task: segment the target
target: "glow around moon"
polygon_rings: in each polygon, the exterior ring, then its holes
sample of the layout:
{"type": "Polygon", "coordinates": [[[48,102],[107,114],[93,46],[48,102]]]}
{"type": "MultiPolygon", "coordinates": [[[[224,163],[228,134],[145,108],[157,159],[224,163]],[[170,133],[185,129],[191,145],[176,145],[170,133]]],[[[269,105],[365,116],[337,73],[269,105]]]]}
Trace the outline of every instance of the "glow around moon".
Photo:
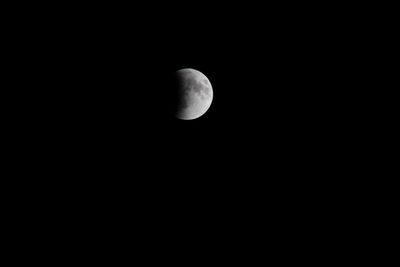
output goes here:
{"type": "Polygon", "coordinates": [[[198,118],[204,114],[209,108],[212,102],[213,96],[213,90],[210,82],[206,76],[199,71],[189,68],[177,70],[177,75],[180,82],[180,100],[181,104],[176,115],[180,119],[186,120],[190,120],[198,118]]]}

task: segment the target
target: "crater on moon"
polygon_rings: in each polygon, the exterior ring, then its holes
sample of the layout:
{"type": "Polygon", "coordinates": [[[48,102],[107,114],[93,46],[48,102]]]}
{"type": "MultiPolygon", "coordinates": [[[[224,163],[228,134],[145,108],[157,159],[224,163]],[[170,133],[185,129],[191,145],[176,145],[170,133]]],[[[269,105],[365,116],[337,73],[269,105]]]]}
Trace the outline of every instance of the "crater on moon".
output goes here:
{"type": "Polygon", "coordinates": [[[202,98],[205,99],[209,97],[209,94],[210,88],[202,83],[202,82],[193,77],[191,77],[186,80],[185,81],[186,84],[184,86],[187,90],[192,91],[197,94],[202,98]]]}

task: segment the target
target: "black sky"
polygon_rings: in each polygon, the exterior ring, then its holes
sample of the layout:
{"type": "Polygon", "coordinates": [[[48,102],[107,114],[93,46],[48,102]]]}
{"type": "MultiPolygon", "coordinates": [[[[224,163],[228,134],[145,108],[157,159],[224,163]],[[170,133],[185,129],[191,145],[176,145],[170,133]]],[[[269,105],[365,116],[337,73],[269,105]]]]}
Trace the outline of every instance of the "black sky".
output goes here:
{"type": "MultiPolygon", "coordinates": [[[[18,7],[18,15],[25,9],[24,20],[12,20],[18,29],[10,40],[14,43],[13,63],[19,71],[12,88],[17,96],[10,113],[16,113],[19,120],[13,120],[16,142],[11,142],[16,158],[21,158],[13,171],[27,171],[18,182],[17,192],[26,191],[24,205],[31,203],[34,215],[23,222],[43,217],[38,212],[41,208],[50,225],[59,220],[69,225],[59,227],[56,233],[69,229],[79,236],[71,242],[73,248],[90,229],[98,239],[104,237],[102,233],[121,229],[117,236],[126,239],[117,243],[130,249],[130,232],[143,234],[148,243],[159,239],[163,250],[175,241],[185,245],[194,241],[207,248],[217,243],[215,250],[219,253],[226,243],[237,245],[259,244],[260,240],[241,242],[248,236],[257,238],[265,232],[269,235],[260,241],[275,239],[283,243],[298,242],[296,248],[305,246],[312,233],[318,238],[321,233],[339,233],[337,225],[346,225],[347,221],[335,223],[335,214],[347,209],[344,200],[354,192],[357,181],[347,178],[358,174],[347,170],[360,158],[356,157],[358,136],[355,130],[361,113],[354,104],[359,102],[356,81],[348,79],[355,76],[358,46],[351,41],[358,28],[351,28],[344,22],[351,12],[337,12],[333,5],[294,3],[269,4],[231,3],[219,7],[216,3],[194,2],[173,5],[169,1],[162,4],[151,2],[146,5],[101,3],[35,7],[42,12],[33,12],[28,6],[18,7]],[[191,121],[179,121],[168,112],[171,95],[171,76],[181,68],[194,68],[205,74],[213,85],[214,97],[210,109],[201,118],[191,121]],[[187,240],[177,240],[175,233],[183,233],[187,240]],[[76,232],[71,225],[78,225],[76,232]],[[41,198],[43,203],[35,204],[41,198]]],[[[268,244],[285,253],[275,240],[268,244]]]]}
{"type": "Polygon", "coordinates": [[[343,110],[352,97],[345,81],[351,70],[352,62],[346,59],[345,42],[337,37],[339,24],[332,19],[333,11],[324,7],[315,7],[284,4],[280,5],[254,6],[231,5],[227,8],[178,6],[169,5],[157,8],[128,6],[104,6],[100,5],[66,9],[54,9],[38,19],[38,24],[26,25],[27,39],[32,45],[27,56],[32,65],[26,66],[38,71],[41,75],[32,75],[42,85],[37,95],[44,104],[37,107],[46,116],[38,116],[45,126],[51,120],[55,140],[64,139],[67,147],[73,146],[76,154],[83,147],[97,159],[108,160],[110,155],[115,155],[117,161],[133,154],[140,155],[136,161],[155,166],[159,164],[167,167],[170,161],[185,162],[188,167],[190,160],[202,166],[202,161],[210,162],[218,176],[252,175],[252,172],[296,172],[294,168],[316,168],[330,163],[322,162],[322,154],[330,157],[336,153],[327,152],[339,145],[343,132],[336,126],[344,115],[343,110]],[[213,84],[214,98],[211,108],[205,115],[195,121],[179,121],[167,112],[170,94],[170,77],[180,68],[194,68],[204,73],[213,84]],[[142,155],[154,155],[159,159],[152,162],[145,156],[141,159],[142,155]],[[231,170],[238,167],[239,172],[231,170]],[[47,107],[54,111],[49,113],[47,107]]]}
{"type": "Polygon", "coordinates": [[[158,7],[116,6],[97,4],[48,9],[44,15],[33,15],[32,23],[22,23],[22,40],[16,44],[20,57],[25,63],[20,65],[31,75],[25,79],[32,87],[23,94],[32,107],[31,112],[25,114],[29,131],[42,140],[49,150],[46,155],[61,155],[73,170],[74,162],[85,162],[76,167],[89,169],[103,177],[126,173],[139,176],[138,181],[147,181],[145,177],[154,175],[161,185],[168,176],[172,185],[190,181],[203,186],[190,188],[221,188],[234,185],[258,189],[265,183],[286,183],[278,177],[287,177],[292,185],[299,185],[298,176],[307,176],[303,189],[317,177],[334,175],[337,162],[341,162],[346,153],[348,130],[356,120],[346,115],[355,95],[350,90],[354,84],[348,83],[347,78],[355,73],[351,41],[352,31],[341,24],[347,14],[337,19],[333,8],[290,4],[253,6],[234,4],[221,8],[214,5],[173,5],[169,3],[158,7]],[[194,121],[180,121],[167,112],[170,98],[170,77],[181,68],[194,68],[205,74],[212,84],[214,91],[213,103],[205,115],[194,121]]]}

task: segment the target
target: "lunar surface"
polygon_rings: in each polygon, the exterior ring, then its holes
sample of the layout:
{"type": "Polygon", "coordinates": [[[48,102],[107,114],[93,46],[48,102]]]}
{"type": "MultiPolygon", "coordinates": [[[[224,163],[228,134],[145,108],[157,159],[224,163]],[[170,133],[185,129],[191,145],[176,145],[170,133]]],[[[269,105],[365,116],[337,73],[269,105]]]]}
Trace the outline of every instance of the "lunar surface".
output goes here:
{"type": "Polygon", "coordinates": [[[192,120],[198,118],[204,114],[209,108],[212,102],[213,96],[213,92],[211,84],[207,77],[199,71],[192,69],[187,68],[176,71],[178,82],[178,94],[179,102],[178,107],[176,111],[176,117],[183,120],[192,120]]]}

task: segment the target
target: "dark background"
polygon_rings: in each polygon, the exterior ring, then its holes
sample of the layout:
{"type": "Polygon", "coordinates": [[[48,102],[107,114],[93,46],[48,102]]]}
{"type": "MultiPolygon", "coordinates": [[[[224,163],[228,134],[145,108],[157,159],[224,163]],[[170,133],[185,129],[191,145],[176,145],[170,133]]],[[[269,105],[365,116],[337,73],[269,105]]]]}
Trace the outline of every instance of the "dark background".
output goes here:
{"type": "Polygon", "coordinates": [[[348,112],[356,94],[348,77],[355,75],[356,45],[350,39],[358,33],[346,21],[351,20],[350,11],[337,14],[333,6],[324,6],[287,4],[259,6],[232,4],[227,7],[159,4],[155,7],[146,6],[97,4],[34,7],[39,12],[30,12],[27,6],[25,19],[13,21],[21,30],[15,32],[16,61],[26,76],[17,80],[30,85],[21,94],[28,104],[21,114],[26,119],[26,129],[21,134],[33,148],[31,152],[37,158],[43,157],[44,164],[56,174],[97,177],[79,180],[88,186],[92,186],[92,179],[101,180],[118,188],[120,183],[113,184],[107,177],[120,177],[124,189],[142,182],[150,191],[153,186],[148,177],[153,177],[158,185],[182,192],[215,190],[217,196],[230,187],[263,195],[262,191],[270,184],[276,185],[278,190],[294,190],[289,195],[298,197],[305,191],[322,193],[318,188],[319,183],[330,184],[330,177],[340,173],[338,166],[344,164],[353,150],[347,144],[353,137],[348,129],[358,122],[355,114],[348,112]],[[213,104],[205,115],[194,121],[179,121],[169,113],[171,74],[182,68],[194,68],[204,73],[211,81],[214,91],[213,104]]]}
{"type": "Polygon", "coordinates": [[[316,11],[315,7],[286,5],[264,7],[232,5],[227,8],[192,7],[170,6],[156,8],[148,7],[81,5],[77,6],[47,8],[44,15],[33,15],[31,24],[24,21],[25,39],[20,43],[22,52],[26,53],[25,64],[33,88],[28,90],[27,99],[35,99],[33,113],[26,116],[34,116],[32,127],[37,128],[46,144],[52,140],[55,146],[54,153],[67,149],[66,155],[77,153],[76,158],[87,157],[89,162],[137,162],[138,168],[161,165],[171,169],[182,168],[177,176],[195,176],[197,172],[219,177],[234,176],[262,176],[267,170],[273,175],[283,172],[290,176],[302,170],[313,173],[328,170],[340,150],[343,135],[347,134],[342,126],[354,124],[348,112],[354,96],[348,76],[354,75],[352,45],[347,35],[353,34],[349,26],[341,27],[342,19],[336,19],[332,8],[321,7],[316,11]],[[198,69],[210,79],[214,89],[214,101],[209,111],[197,121],[182,121],[175,119],[168,111],[170,99],[170,78],[176,70],[187,67],[198,69]],[[193,172],[204,160],[209,163],[193,172]]]}
{"type": "MultiPolygon", "coordinates": [[[[351,24],[351,10],[349,6],[337,13],[336,7],[311,4],[251,5],[233,4],[223,7],[205,3],[189,4],[156,4],[148,6],[97,4],[35,6],[36,13],[26,6],[17,9],[28,16],[8,22],[21,30],[13,32],[14,64],[21,71],[13,86],[23,108],[13,110],[20,117],[15,133],[15,156],[28,163],[18,167],[15,171],[32,173],[39,178],[21,181],[19,188],[24,188],[32,194],[31,200],[41,199],[41,204],[27,208],[37,209],[34,217],[42,214],[55,216],[55,225],[61,224],[67,212],[80,230],[96,235],[99,220],[120,225],[114,229],[126,229],[130,223],[140,225],[134,230],[156,238],[161,236],[166,240],[177,238],[171,233],[188,231],[200,240],[217,238],[221,244],[264,234],[276,239],[273,247],[285,246],[285,240],[313,240],[317,245],[322,235],[340,235],[341,219],[333,214],[346,212],[350,214],[357,209],[344,203],[344,199],[350,198],[357,181],[346,179],[358,171],[351,168],[358,161],[354,155],[361,137],[352,131],[359,121],[359,114],[352,107],[357,95],[352,77],[358,74],[355,65],[360,49],[351,39],[360,32],[356,24],[351,24]],[[168,112],[171,88],[170,77],[180,68],[195,68],[209,77],[214,91],[213,103],[205,115],[193,121],[180,121],[168,112]]],[[[191,242],[191,237],[187,237],[179,242],[191,242]]]]}

